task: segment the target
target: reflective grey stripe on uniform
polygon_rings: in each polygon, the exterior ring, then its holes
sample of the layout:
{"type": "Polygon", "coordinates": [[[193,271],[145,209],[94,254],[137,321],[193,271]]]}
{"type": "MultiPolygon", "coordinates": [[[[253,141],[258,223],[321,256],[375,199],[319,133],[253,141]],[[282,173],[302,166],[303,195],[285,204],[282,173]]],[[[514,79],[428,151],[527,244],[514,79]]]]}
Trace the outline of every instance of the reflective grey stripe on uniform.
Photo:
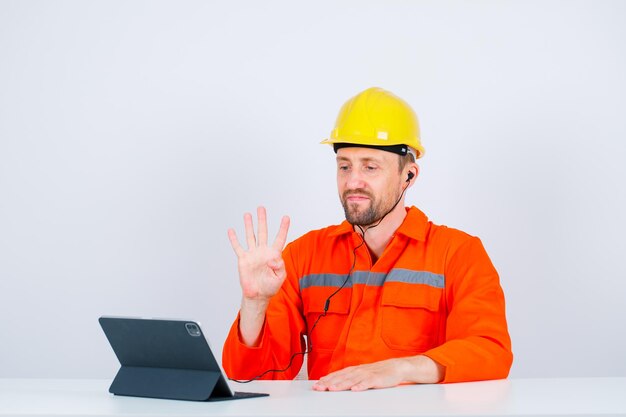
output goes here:
{"type": "MultiPolygon", "coordinates": [[[[445,284],[444,275],[423,271],[415,271],[404,269],[392,269],[389,274],[363,271],[357,271],[353,272],[351,279],[345,284],[344,288],[348,288],[355,284],[363,284],[371,286],[381,286],[386,282],[399,282],[411,284],[423,284],[438,288],[444,288],[445,284]]],[[[346,278],[346,274],[312,274],[302,277],[299,282],[301,290],[311,287],[340,287],[346,278]]]]}
{"type": "MultiPolygon", "coordinates": [[[[321,286],[326,287],[340,287],[346,278],[346,275],[336,274],[312,274],[300,278],[299,282],[301,290],[311,287],[317,287],[321,286]]],[[[349,280],[344,287],[350,287],[353,285],[349,280]]]]}
{"type": "Polygon", "coordinates": [[[425,271],[415,271],[404,269],[392,269],[387,277],[387,282],[400,282],[414,284],[423,284],[438,288],[445,288],[445,279],[443,274],[437,274],[425,271]]]}

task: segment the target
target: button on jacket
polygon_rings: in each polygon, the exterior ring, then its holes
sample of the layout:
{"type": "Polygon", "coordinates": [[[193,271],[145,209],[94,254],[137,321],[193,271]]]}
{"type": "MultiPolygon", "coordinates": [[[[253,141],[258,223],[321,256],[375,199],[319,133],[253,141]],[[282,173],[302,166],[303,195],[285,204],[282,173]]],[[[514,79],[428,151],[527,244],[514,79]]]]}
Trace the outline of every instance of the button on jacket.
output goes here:
{"type": "MultiPolygon", "coordinates": [[[[497,273],[479,239],[458,230],[434,224],[416,207],[407,208],[407,215],[378,260],[373,261],[365,244],[355,250],[362,240],[348,222],[307,233],[287,246],[283,252],[287,277],[280,291],[270,301],[258,347],[247,347],[241,340],[238,329],[238,317],[231,328],[223,350],[223,366],[230,378],[251,379],[269,369],[285,369],[293,354],[305,350],[307,335],[310,349],[307,362],[309,379],[316,379],[348,366],[369,363],[386,359],[424,354],[445,367],[445,382],[454,382],[506,378],[512,362],[511,343],[506,324],[504,296],[497,273]],[[332,295],[328,310],[324,316],[325,302],[332,295]],[[356,254],[355,270],[348,276],[356,254]]],[[[263,379],[294,379],[302,365],[302,355],[296,355],[290,368],[284,372],[269,372],[263,379]]]]}

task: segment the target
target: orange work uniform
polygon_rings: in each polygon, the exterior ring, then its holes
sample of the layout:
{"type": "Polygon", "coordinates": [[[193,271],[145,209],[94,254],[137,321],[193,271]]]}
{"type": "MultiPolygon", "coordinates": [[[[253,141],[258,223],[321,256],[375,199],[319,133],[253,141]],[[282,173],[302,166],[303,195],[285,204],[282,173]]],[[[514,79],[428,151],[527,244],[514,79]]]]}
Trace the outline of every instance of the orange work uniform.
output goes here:
{"type": "MultiPolygon", "coordinates": [[[[445,367],[445,382],[454,382],[506,378],[512,363],[511,343],[506,324],[504,296],[497,273],[479,239],[455,229],[433,224],[418,208],[412,207],[407,210],[407,215],[378,260],[374,263],[365,244],[357,249],[355,267],[345,286],[332,297],[326,315],[321,318],[311,334],[310,329],[323,312],[326,299],[339,288],[346,278],[354,260],[354,250],[362,241],[348,222],[307,233],[287,246],[282,253],[288,275],[280,290],[270,301],[258,347],[248,347],[241,340],[238,329],[238,317],[231,328],[223,349],[223,366],[230,378],[251,379],[269,369],[286,368],[292,355],[305,349],[305,334],[310,344],[307,364],[309,379],[316,379],[348,366],[369,363],[391,358],[424,354],[445,367]]],[[[272,372],[265,375],[264,379],[294,379],[302,365],[302,355],[297,355],[292,366],[285,372],[272,372]]]]}

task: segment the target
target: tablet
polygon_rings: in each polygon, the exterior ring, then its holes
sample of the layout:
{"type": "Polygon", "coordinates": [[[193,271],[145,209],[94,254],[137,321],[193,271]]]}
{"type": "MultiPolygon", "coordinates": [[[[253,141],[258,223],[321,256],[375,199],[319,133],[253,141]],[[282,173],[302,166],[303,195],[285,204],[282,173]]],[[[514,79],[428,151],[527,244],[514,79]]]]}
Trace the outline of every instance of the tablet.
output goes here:
{"type": "Polygon", "coordinates": [[[218,401],[266,396],[269,394],[235,392],[231,390],[221,369],[211,350],[198,322],[187,320],[151,319],[100,316],[99,322],[121,366],[108,391],[116,395],[200,401],[218,401]]]}

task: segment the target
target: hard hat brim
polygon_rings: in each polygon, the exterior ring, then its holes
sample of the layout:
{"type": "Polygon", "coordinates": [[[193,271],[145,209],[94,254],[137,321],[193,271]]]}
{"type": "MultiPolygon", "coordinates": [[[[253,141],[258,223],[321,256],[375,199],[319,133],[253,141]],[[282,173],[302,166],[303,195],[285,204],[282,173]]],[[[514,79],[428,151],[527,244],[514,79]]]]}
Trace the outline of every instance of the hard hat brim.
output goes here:
{"type": "Polygon", "coordinates": [[[392,145],[388,146],[378,145],[374,145],[363,143],[357,140],[342,139],[340,140],[334,140],[330,138],[326,138],[319,143],[322,144],[333,145],[343,144],[348,145],[342,147],[361,147],[375,149],[386,150],[401,155],[406,154],[390,149],[401,145],[405,146],[409,149],[407,153],[412,153],[415,159],[419,159],[424,155],[425,151],[423,147],[417,148],[404,144],[392,145]]]}

